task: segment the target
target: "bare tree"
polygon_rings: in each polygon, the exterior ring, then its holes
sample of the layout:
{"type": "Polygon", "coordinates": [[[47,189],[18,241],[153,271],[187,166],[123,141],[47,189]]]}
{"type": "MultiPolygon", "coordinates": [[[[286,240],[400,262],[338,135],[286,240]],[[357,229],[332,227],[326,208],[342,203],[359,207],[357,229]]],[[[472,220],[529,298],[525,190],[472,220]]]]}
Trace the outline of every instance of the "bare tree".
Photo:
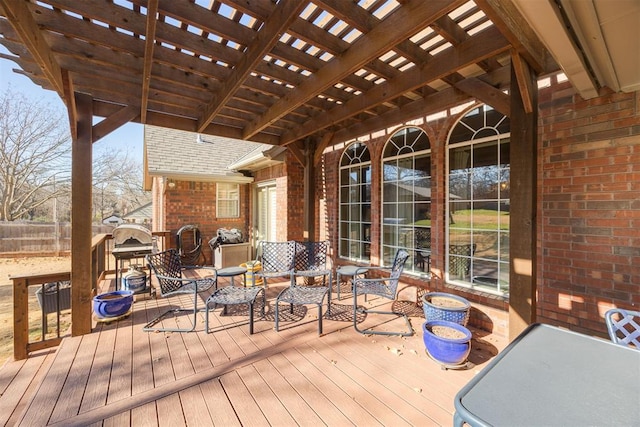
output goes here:
{"type": "MultiPolygon", "coordinates": [[[[55,208],[58,219],[67,220],[70,216],[70,160],[71,142],[65,114],[40,101],[29,99],[22,94],[7,90],[0,99],[0,221],[12,221],[17,219],[42,220],[51,220],[55,208]]],[[[142,165],[134,158],[122,150],[101,146],[97,143],[94,147],[93,162],[93,193],[94,219],[100,220],[113,213],[124,213],[149,201],[149,196],[142,190],[142,165]]]]}
{"type": "Polygon", "coordinates": [[[102,149],[97,148],[94,153],[93,172],[93,190],[94,218],[101,220],[113,213],[123,214],[149,201],[149,195],[142,189],[142,165],[127,153],[120,150],[106,148],[102,149]]]}
{"type": "Polygon", "coordinates": [[[0,97],[0,220],[11,221],[32,216],[36,209],[58,195],[68,190],[68,185],[59,185],[69,180],[68,161],[63,161],[68,157],[71,147],[68,124],[62,112],[41,101],[29,99],[21,94],[8,90],[0,97]]]}

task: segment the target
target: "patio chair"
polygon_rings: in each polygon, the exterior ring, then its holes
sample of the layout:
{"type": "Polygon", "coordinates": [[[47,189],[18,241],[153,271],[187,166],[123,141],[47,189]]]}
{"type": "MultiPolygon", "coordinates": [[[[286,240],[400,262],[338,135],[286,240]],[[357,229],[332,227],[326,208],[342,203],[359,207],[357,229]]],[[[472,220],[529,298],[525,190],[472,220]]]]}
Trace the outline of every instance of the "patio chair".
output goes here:
{"type": "Polygon", "coordinates": [[[451,256],[449,258],[449,272],[454,278],[463,279],[470,275],[471,257],[476,253],[477,244],[453,244],[449,246],[449,252],[451,256]]]}
{"type": "Polygon", "coordinates": [[[608,310],[605,314],[605,320],[610,338],[613,343],[623,346],[629,346],[640,351],[640,311],[633,311],[615,308],[608,310]]]}
{"type": "Polygon", "coordinates": [[[392,267],[367,267],[362,269],[362,273],[371,273],[377,271],[389,271],[388,275],[378,278],[363,278],[357,271],[353,283],[354,309],[353,321],[355,330],[362,334],[392,335],[409,336],[413,336],[413,329],[406,314],[390,311],[369,310],[362,308],[358,308],[357,299],[359,295],[366,295],[370,294],[379,296],[391,300],[395,300],[400,277],[404,268],[405,263],[409,257],[409,253],[403,249],[399,249],[396,254],[392,267]],[[400,316],[404,317],[407,327],[407,331],[379,331],[371,329],[366,329],[362,330],[357,327],[358,311],[366,314],[370,313],[387,315],[400,316]]]}
{"type": "Polygon", "coordinates": [[[215,269],[211,269],[213,272],[213,277],[208,277],[200,279],[183,277],[183,271],[192,267],[183,267],[178,253],[174,248],[169,250],[155,254],[147,255],[146,260],[152,273],[156,276],[160,289],[160,295],[163,297],[168,297],[185,294],[193,296],[193,308],[173,308],[161,314],[143,327],[143,331],[186,332],[194,331],[197,321],[197,311],[198,293],[205,291],[216,285],[217,279],[215,269]],[[190,328],[163,328],[154,326],[167,316],[171,314],[177,314],[181,312],[188,312],[193,313],[193,320],[190,328]]]}
{"type": "Polygon", "coordinates": [[[295,247],[295,241],[276,242],[261,241],[258,246],[256,262],[260,262],[261,269],[251,276],[255,287],[255,283],[260,277],[264,281],[263,285],[265,289],[268,285],[267,281],[270,279],[285,278],[290,282],[292,278],[295,247]]]}
{"type": "Polygon", "coordinates": [[[415,258],[415,267],[424,272],[430,272],[431,252],[431,228],[415,228],[414,245],[416,257],[415,258]]]}
{"type": "Polygon", "coordinates": [[[317,304],[318,308],[318,333],[322,335],[322,308],[325,298],[328,294],[328,312],[330,312],[331,297],[330,293],[332,281],[332,267],[328,256],[329,242],[325,241],[317,242],[295,242],[295,260],[291,283],[289,287],[280,292],[276,299],[275,310],[275,321],[276,331],[279,331],[279,303],[288,303],[290,307],[290,312],[293,313],[293,305],[317,304]],[[317,278],[321,278],[321,284],[316,284],[317,278]],[[297,278],[303,278],[302,283],[298,283],[297,278]]]}

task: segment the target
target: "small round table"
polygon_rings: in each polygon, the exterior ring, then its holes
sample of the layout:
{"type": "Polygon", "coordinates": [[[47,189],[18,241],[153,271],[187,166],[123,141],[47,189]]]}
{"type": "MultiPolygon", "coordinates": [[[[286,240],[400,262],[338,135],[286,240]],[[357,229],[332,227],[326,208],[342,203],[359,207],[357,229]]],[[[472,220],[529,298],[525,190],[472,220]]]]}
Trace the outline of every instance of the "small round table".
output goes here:
{"type": "Polygon", "coordinates": [[[358,274],[364,274],[368,268],[366,267],[351,265],[344,265],[336,268],[337,284],[337,297],[339,301],[340,299],[341,276],[347,276],[347,280],[345,282],[349,280],[348,277],[352,278],[352,282],[358,270],[363,270],[358,274]]]}

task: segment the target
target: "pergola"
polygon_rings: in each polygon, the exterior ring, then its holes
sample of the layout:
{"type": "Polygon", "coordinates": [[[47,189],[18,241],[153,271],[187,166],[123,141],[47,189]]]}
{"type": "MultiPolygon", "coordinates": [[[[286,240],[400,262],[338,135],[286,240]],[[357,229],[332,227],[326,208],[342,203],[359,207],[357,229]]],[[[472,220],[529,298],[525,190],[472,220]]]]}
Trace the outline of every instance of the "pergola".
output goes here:
{"type": "MultiPolygon", "coordinates": [[[[598,86],[609,82],[597,73],[604,68],[587,60],[586,46],[578,46],[579,31],[567,29],[568,9],[582,7],[575,1],[469,0],[250,0],[0,0],[0,41],[12,55],[0,55],[18,64],[21,72],[43,88],[56,91],[67,106],[72,134],[72,217],[73,335],[88,333],[91,328],[91,212],[84,207],[91,203],[91,144],[129,121],[284,146],[304,165],[311,169],[327,146],[473,100],[481,101],[512,118],[512,178],[523,191],[512,197],[511,252],[512,266],[510,304],[517,330],[529,322],[535,312],[535,220],[537,77],[563,69],[583,98],[597,95],[598,86]],[[93,117],[105,117],[95,125],[93,117]]],[[[596,10],[601,0],[584,3],[596,10]]]]}

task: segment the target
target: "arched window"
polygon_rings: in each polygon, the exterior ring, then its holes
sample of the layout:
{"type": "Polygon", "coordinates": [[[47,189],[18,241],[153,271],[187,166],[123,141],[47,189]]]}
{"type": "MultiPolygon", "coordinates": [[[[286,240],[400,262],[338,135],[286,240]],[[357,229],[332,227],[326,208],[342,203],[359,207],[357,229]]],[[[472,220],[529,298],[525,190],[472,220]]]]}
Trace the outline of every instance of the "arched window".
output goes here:
{"type": "Polygon", "coordinates": [[[501,295],[508,295],[509,273],[509,227],[510,119],[488,106],[482,106],[469,111],[453,128],[448,140],[448,178],[447,267],[445,276],[448,282],[470,287],[501,295]]]}
{"type": "Polygon", "coordinates": [[[387,142],[384,148],[382,162],[382,226],[381,241],[383,265],[391,265],[397,250],[404,247],[411,255],[404,271],[427,275],[429,271],[431,250],[431,158],[430,143],[427,135],[422,129],[415,127],[407,127],[396,131],[387,142]]]}
{"type": "Polygon", "coordinates": [[[342,156],[340,164],[340,180],[339,247],[339,256],[355,261],[362,261],[369,262],[370,258],[371,216],[371,161],[369,151],[364,143],[356,142],[347,147],[342,156]]]}

